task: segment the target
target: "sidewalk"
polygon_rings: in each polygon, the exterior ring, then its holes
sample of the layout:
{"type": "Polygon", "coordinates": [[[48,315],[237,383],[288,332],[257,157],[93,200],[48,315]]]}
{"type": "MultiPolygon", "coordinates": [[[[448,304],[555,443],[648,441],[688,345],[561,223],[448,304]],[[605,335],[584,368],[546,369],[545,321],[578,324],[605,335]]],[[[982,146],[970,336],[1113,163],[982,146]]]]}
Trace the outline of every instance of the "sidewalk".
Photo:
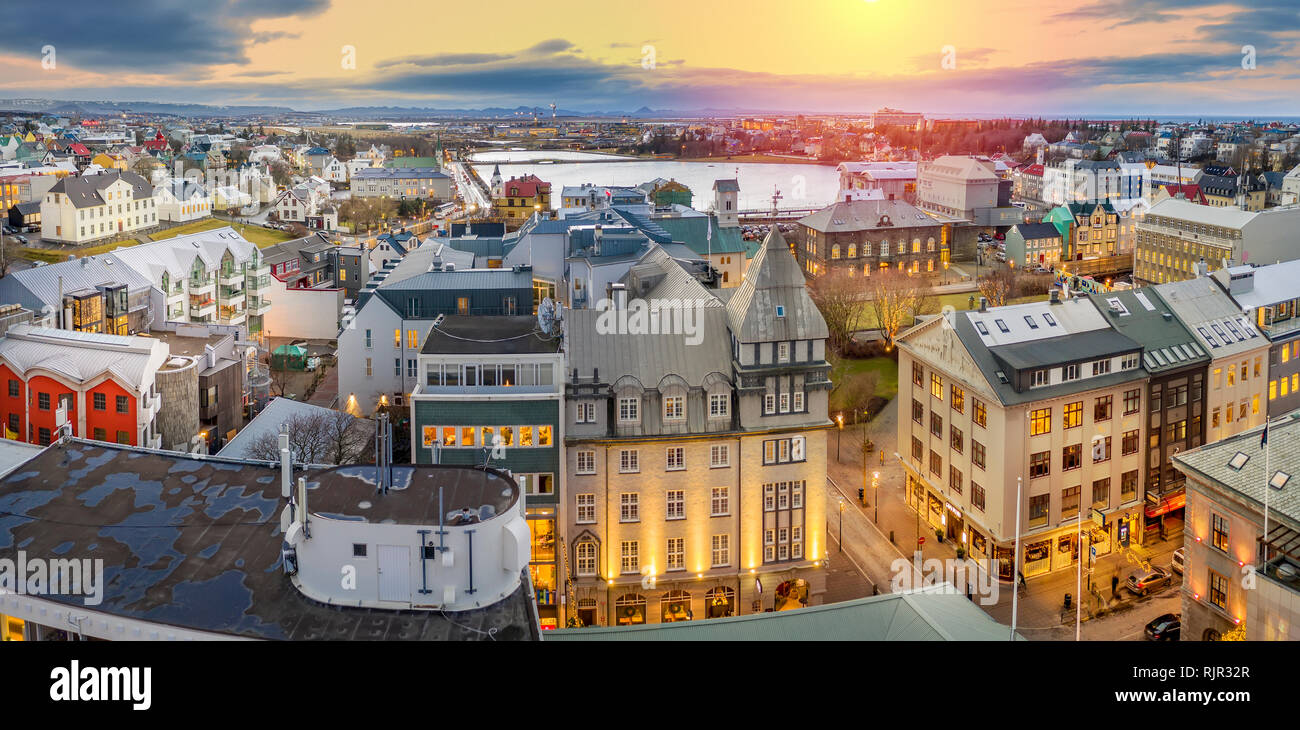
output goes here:
{"type": "MultiPolygon", "coordinates": [[[[828,475],[837,484],[848,508],[856,510],[871,522],[879,511],[877,526],[885,538],[885,544],[865,546],[868,551],[895,560],[900,554],[910,560],[917,549],[917,536],[926,538],[921,547],[923,559],[956,559],[956,545],[950,541],[939,542],[928,522],[918,516],[905,500],[906,475],[902,466],[894,456],[899,401],[896,397],[866,427],[877,449],[868,458],[865,488],[868,506],[864,507],[857,501],[857,489],[864,486],[859,427],[845,425],[838,462],[835,449],[839,433],[831,433],[828,445],[828,475]],[[878,495],[872,495],[871,473],[880,472],[878,495]],[[883,467],[878,456],[881,451],[886,455],[883,467]],[[887,543],[892,532],[894,545],[887,543]]],[[[1173,551],[1182,545],[1181,536],[1141,546],[1134,544],[1098,558],[1091,571],[1096,595],[1089,595],[1086,567],[1083,577],[1085,600],[1083,611],[1084,620],[1104,608],[1112,612],[1139,601],[1122,587],[1128,575],[1145,564],[1168,568],[1173,551]],[[1120,578],[1119,601],[1111,599],[1111,576],[1120,578]]],[[[1078,567],[1072,566],[1028,579],[1027,586],[1020,591],[1017,626],[1033,639],[1035,630],[1060,629],[1064,622],[1073,623],[1075,608],[1064,611],[1064,594],[1069,593],[1077,601],[1078,567]]],[[[1013,585],[1001,582],[997,604],[982,607],[999,623],[1010,624],[1013,585]]],[[[890,576],[870,575],[884,593],[888,590],[890,576]]],[[[827,513],[833,517],[834,506],[828,501],[827,513]]],[[[864,532],[869,540],[878,538],[864,532]]],[[[1181,582],[1175,574],[1175,586],[1181,582]]]]}

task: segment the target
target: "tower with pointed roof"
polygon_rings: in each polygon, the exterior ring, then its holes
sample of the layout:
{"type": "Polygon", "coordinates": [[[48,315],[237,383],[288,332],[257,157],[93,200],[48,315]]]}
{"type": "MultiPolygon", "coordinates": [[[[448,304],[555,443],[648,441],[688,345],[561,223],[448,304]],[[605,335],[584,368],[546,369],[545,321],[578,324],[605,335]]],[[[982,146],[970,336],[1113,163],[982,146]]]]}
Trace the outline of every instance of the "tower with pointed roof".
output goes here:
{"type": "Polygon", "coordinates": [[[494,165],[494,169],[490,183],[492,196],[495,198],[502,197],[503,185],[503,178],[498,165],[494,165]]]}

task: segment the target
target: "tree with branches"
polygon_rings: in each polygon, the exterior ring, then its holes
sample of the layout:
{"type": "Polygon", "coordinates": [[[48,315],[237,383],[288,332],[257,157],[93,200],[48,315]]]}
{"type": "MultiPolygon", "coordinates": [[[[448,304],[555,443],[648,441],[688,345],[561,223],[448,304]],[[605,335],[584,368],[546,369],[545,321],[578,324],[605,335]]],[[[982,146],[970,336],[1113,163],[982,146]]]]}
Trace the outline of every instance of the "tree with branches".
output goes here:
{"type": "Polygon", "coordinates": [[[895,337],[904,329],[911,326],[915,317],[935,311],[938,299],[931,285],[924,277],[911,275],[899,269],[883,269],[867,278],[867,289],[870,297],[869,306],[876,319],[876,325],[884,338],[887,347],[892,347],[895,337]]]}
{"type": "Polygon", "coordinates": [[[1006,305],[1016,296],[1017,282],[1015,273],[1010,268],[996,268],[980,276],[977,284],[980,295],[986,299],[989,306],[993,307],[1006,305]]]}
{"type": "Polygon", "coordinates": [[[252,439],[245,452],[245,458],[274,461],[279,459],[279,433],[289,435],[289,448],[294,460],[305,463],[342,465],[360,463],[368,454],[373,431],[370,422],[340,411],[322,410],[294,413],[281,423],[278,430],[263,432],[252,439]]]}
{"type": "Polygon", "coordinates": [[[863,306],[861,287],[855,280],[833,271],[825,275],[814,279],[810,287],[810,296],[825,320],[829,331],[829,344],[833,352],[843,355],[853,334],[858,328],[863,306]]]}

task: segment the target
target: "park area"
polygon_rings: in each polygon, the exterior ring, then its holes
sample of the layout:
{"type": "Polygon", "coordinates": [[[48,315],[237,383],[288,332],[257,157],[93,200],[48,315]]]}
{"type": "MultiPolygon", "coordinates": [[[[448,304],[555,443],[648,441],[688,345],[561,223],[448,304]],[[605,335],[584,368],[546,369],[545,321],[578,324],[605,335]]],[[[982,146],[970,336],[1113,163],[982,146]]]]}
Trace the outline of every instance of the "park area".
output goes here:
{"type": "MultiPolygon", "coordinates": [[[[216,218],[208,218],[165,229],[149,237],[151,241],[159,241],[181,235],[185,235],[231,226],[246,239],[260,248],[263,248],[293,239],[292,235],[283,231],[265,228],[258,225],[240,224],[216,218]]],[[[70,256],[81,257],[92,256],[109,252],[120,248],[138,245],[143,242],[133,237],[99,245],[82,247],[68,246],[46,248],[34,246],[21,248],[21,256],[29,260],[50,263],[65,261],[70,256]]]]}

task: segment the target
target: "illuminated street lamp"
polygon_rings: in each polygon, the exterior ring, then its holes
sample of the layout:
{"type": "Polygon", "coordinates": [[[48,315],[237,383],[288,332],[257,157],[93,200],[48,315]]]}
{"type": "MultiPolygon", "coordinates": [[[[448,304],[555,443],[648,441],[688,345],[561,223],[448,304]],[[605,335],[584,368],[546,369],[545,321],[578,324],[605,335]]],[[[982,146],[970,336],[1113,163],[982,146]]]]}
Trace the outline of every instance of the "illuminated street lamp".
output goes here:
{"type": "Polygon", "coordinates": [[[836,419],[838,428],[837,437],[837,463],[840,463],[840,444],[842,440],[842,433],[844,425],[842,413],[836,415],[836,419]]]}
{"type": "Polygon", "coordinates": [[[873,521],[878,524],[878,504],[879,506],[878,490],[880,478],[880,472],[873,472],[872,480],[873,498],[875,501],[875,506],[874,510],[875,514],[873,521]]]}

